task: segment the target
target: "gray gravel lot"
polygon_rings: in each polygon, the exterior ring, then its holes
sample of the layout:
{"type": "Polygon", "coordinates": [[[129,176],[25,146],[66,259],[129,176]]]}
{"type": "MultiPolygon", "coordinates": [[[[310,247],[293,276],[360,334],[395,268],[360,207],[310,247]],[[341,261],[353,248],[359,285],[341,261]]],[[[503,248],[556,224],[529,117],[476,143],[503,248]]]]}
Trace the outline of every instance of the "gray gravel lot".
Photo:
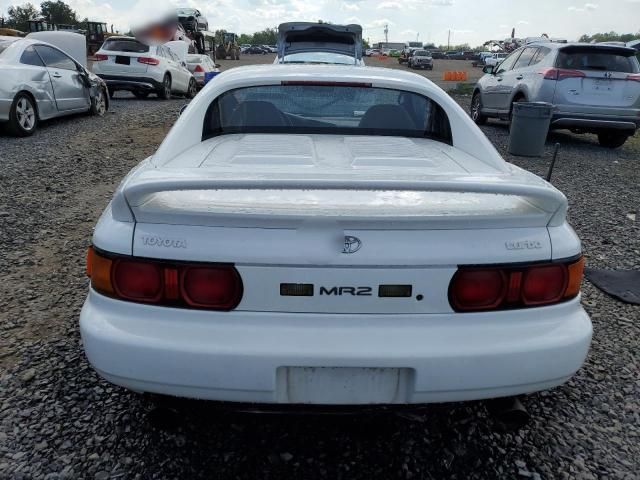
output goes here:
{"type": "MultiPolygon", "coordinates": [[[[205,402],[179,401],[174,413],[156,409],[145,399],[99,379],[83,356],[77,325],[79,312],[86,293],[84,254],[94,224],[118,182],[131,167],[153,151],[170,127],[183,100],[166,101],[125,99],[115,100],[106,119],[79,116],[48,123],[30,139],[0,138],[0,266],[3,280],[0,284],[0,478],[48,479],[169,478],[298,478],[359,479],[382,478],[519,478],[634,479],[640,471],[640,381],[638,353],[640,309],[611,299],[586,282],[583,289],[583,302],[594,322],[594,340],[587,363],[567,385],[523,399],[534,419],[520,432],[500,433],[482,403],[433,405],[418,413],[404,415],[366,414],[347,416],[273,416],[226,413],[205,402]]],[[[505,158],[538,174],[545,173],[554,141],[563,144],[553,182],[570,198],[570,219],[583,241],[589,266],[640,269],[640,227],[638,222],[640,171],[640,138],[613,152],[599,147],[594,137],[560,133],[550,135],[545,159],[505,158]]],[[[505,125],[495,122],[483,129],[503,154],[509,137],[505,125]]],[[[470,97],[456,97],[467,109],[470,97]]]]}

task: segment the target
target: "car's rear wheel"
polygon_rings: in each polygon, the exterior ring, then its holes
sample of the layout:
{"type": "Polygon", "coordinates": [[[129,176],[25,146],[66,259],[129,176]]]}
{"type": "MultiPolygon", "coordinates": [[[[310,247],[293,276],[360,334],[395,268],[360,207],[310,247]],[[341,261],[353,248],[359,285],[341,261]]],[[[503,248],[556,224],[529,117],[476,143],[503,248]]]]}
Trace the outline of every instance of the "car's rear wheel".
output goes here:
{"type": "Polygon", "coordinates": [[[478,125],[483,125],[487,122],[487,117],[482,114],[482,102],[481,97],[479,92],[475,92],[472,98],[471,107],[470,111],[472,120],[478,125]]]}
{"type": "Polygon", "coordinates": [[[104,88],[100,88],[99,92],[91,100],[90,114],[97,116],[104,116],[107,110],[106,92],[104,88]]]}
{"type": "Polygon", "coordinates": [[[166,73],[163,79],[163,83],[159,91],[158,92],[158,97],[162,99],[167,100],[171,98],[171,77],[167,74],[166,73]]]}
{"type": "Polygon", "coordinates": [[[190,79],[190,80],[188,89],[186,97],[191,99],[195,97],[197,93],[197,85],[194,79],[190,79]]]}
{"type": "Polygon", "coordinates": [[[629,135],[625,133],[615,132],[602,132],[598,134],[598,139],[601,146],[613,149],[613,148],[617,148],[623,145],[629,137],[629,135]]]}
{"type": "Polygon", "coordinates": [[[145,99],[147,98],[149,93],[145,91],[134,91],[133,93],[136,98],[141,99],[145,99]]]}
{"type": "Polygon", "coordinates": [[[37,111],[33,99],[25,93],[19,93],[15,98],[10,109],[9,122],[9,131],[14,135],[22,137],[32,135],[36,130],[38,123],[37,111]]]}

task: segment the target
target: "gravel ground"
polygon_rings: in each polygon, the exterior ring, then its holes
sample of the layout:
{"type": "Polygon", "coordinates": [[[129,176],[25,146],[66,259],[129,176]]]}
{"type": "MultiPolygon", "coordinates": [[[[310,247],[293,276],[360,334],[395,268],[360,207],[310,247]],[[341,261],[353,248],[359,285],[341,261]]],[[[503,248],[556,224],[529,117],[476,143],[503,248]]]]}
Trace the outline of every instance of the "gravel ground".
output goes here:
{"type": "MultiPolygon", "coordinates": [[[[594,341],[586,365],[564,386],[522,399],[533,416],[529,425],[518,432],[501,432],[482,403],[435,405],[410,414],[364,414],[348,416],[266,416],[223,412],[206,402],[180,401],[170,410],[155,407],[144,398],[100,380],[84,359],[77,327],[78,315],[86,293],[84,254],[92,228],[118,182],[131,167],[153,151],[172,124],[183,101],[142,101],[117,98],[105,120],[81,116],[48,123],[32,138],[18,139],[0,136],[0,268],[4,275],[0,288],[0,479],[208,478],[364,478],[519,478],[634,479],[640,470],[640,381],[637,352],[640,309],[611,299],[585,282],[582,299],[594,322],[594,341]]],[[[549,139],[546,159],[505,158],[538,174],[544,173],[554,141],[563,144],[553,182],[570,197],[571,221],[582,238],[589,266],[640,269],[640,227],[633,214],[638,215],[640,138],[613,152],[599,147],[593,137],[554,133],[549,139]]],[[[505,125],[493,123],[483,130],[504,154],[508,138],[505,125]]],[[[469,97],[457,97],[468,108],[469,97]]]]}

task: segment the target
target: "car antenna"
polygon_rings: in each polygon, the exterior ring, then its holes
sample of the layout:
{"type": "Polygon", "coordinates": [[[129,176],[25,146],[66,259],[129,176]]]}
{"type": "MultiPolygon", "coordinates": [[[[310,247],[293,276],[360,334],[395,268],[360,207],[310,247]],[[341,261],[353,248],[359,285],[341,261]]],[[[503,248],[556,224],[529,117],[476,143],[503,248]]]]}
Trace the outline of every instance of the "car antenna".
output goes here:
{"type": "Polygon", "coordinates": [[[553,155],[552,160],[547,173],[546,178],[545,178],[547,182],[550,182],[552,174],[556,161],[558,152],[560,147],[560,143],[556,143],[555,146],[553,155]]]}

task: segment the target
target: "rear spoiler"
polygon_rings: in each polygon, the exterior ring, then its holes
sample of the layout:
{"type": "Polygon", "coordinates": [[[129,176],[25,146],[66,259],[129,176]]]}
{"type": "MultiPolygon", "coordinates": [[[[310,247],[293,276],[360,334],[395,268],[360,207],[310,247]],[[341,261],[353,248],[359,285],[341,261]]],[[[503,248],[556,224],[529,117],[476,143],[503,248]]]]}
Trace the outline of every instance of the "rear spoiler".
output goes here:
{"type": "Polygon", "coordinates": [[[297,53],[316,52],[328,52],[352,56],[356,60],[362,60],[362,27],[356,24],[340,25],[306,22],[291,22],[279,24],[277,45],[278,55],[278,61],[282,61],[286,55],[297,53]]]}
{"type": "Polygon", "coordinates": [[[370,190],[474,193],[517,196],[524,198],[533,205],[549,214],[549,226],[559,226],[564,222],[567,209],[567,199],[560,191],[541,179],[535,182],[519,182],[511,176],[466,176],[457,177],[447,176],[426,178],[422,180],[410,179],[348,179],[336,177],[316,178],[278,178],[260,177],[239,179],[235,176],[226,178],[220,173],[215,178],[199,175],[178,177],[174,172],[170,177],[158,169],[137,178],[132,178],[121,186],[113,197],[112,208],[114,218],[119,221],[130,222],[136,221],[131,208],[139,207],[154,193],[173,191],[198,190],[344,190],[366,191],[370,190]]]}

